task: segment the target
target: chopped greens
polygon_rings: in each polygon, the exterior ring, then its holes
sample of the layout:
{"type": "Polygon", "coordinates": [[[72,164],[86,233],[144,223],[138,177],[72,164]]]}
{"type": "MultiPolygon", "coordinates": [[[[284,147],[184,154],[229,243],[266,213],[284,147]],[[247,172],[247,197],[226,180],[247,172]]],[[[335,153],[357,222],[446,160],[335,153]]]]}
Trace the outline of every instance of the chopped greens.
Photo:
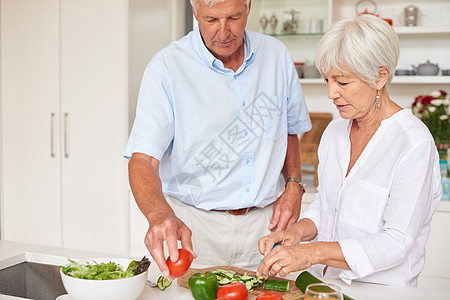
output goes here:
{"type": "Polygon", "coordinates": [[[235,271],[220,269],[216,269],[216,270],[212,272],[216,275],[218,282],[220,286],[228,284],[234,282],[239,282],[243,283],[246,287],[248,291],[251,291],[262,283],[264,279],[263,276],[256,277],[248,276],[246,272],[241,276],[238,275],[235,271]]]}
{"type": "Polygon", "coordinates": [[[98,263],[94,261],[94,263],[79,264],[75,261],[69,259],[71,264],[65,267],[61,267],[63,273],[69,276],[82,279],[99,280],[109,280],[114,279],[127,278],[132,277],[146,271],[151,263],[145,256],[141,261],[135,261],[130,262],[130,263],[125,271],[123,269],[120,265],[114,262],[102,263],[98,263]]]}

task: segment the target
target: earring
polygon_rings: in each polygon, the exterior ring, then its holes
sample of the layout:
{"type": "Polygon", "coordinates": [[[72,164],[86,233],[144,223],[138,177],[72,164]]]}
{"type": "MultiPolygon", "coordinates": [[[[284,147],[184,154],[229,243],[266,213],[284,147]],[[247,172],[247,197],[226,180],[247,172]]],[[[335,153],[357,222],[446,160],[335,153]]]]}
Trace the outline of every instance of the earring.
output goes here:
{"type": "Polygon", "coordinates": [[[380,109],[380,97],[378,94],[376,97],[376,107],[375,105],[376,109],[380,109]]]}

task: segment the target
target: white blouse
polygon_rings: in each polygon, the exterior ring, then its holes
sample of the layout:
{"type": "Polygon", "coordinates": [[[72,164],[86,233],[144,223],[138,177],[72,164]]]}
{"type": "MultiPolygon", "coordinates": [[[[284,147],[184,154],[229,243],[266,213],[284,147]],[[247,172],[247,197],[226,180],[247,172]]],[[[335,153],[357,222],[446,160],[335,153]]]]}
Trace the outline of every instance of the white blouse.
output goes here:
{"type": "MultiPolygon", "coordinates": [[[[319,179],[318,191],[313,202],[301,218],[310,218],[318,229],[317,241],[338,241],[351,271],[328,267],[325,277],[332,278],[340,278],[349,284],[354,280],[383,284],[405,286],[417,286],[417,278],[425,265],[425,247],[431,228],[431,218],[438,205],[442,193],[440,181],[439,158],[433,139],[425,125],[411,113],[410,109],[404,109],[383,121],[346,177],[350,156],[350,131],[352,120],[336,119],[331,122],[323,134],[318,151],[319,161],[318,175],[319,179]]],[[[311,269],[317,276],[322,276],[324,265],[315,265],[311,269]]]]}

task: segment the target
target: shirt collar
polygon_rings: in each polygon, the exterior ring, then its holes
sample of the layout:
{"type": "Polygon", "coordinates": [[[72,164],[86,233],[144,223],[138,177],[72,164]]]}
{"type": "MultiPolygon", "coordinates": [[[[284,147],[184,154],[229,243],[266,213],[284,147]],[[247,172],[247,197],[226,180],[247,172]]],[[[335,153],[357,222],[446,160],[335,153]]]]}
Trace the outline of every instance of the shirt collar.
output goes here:
{"type": "Polygon", "coordinates": [[[193,42],[195,47],[201,59],[213,70],[219,73],[226,74],[231,74],[235,75],[240,74],[253,60],[254,54],[251,43],[246,30],[244,33],[244,62],[236,72],[233,71],[224,67],[223,63],[212,54],[208,49],[203,42],[198,26],[194,29],[193,42]]]}

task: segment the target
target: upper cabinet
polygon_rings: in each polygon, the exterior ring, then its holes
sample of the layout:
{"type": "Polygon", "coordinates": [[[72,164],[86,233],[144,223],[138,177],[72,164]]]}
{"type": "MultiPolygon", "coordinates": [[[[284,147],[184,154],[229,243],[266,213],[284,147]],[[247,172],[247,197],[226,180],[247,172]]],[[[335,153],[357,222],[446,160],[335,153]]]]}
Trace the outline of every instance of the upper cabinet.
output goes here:
{"type": "MultiPolygon", "coordinates": [[[[435,76],[395,76],[393,84],[433,84],[446,85],[450,84],[450,77],[445,70],[450,70],[450,56],[447,51],[450,47],[450,0],[431,0],[418,3],[412,2],[417,8],[416,16],[413,20],[409,19],[410,24],[415,22],[415,26],[406,26],[408,22],[405,18],[405,9],[412,3],[406,0],[364,0],[360,1],[348,0],[257,0],[252,2],[252,7],[248,27],[251,30],[263,32],[264,18],[268,18],[265,33],[271,34],[284,42],[289,49],[294,61],[312,65],[314,61],[315,48],[323,33],[334,22],[365,12],[377,14],[382,18],[390,20],[400,39],[401,53],[398,69],[412,71],[414,67],[429,61],[439,66],[441,71],[435,76]],[[296,24],[295,32],[289,31],[289,24],[294,19],[296,24]],[[273,32],[270,21],[274,16],[277,21],[273,32]],[[444,72],[448,76],[443,76],[444,72]]],[[[321,83],[321,79],[304,78],[302,82],[308,84],[321,83]]]]}

